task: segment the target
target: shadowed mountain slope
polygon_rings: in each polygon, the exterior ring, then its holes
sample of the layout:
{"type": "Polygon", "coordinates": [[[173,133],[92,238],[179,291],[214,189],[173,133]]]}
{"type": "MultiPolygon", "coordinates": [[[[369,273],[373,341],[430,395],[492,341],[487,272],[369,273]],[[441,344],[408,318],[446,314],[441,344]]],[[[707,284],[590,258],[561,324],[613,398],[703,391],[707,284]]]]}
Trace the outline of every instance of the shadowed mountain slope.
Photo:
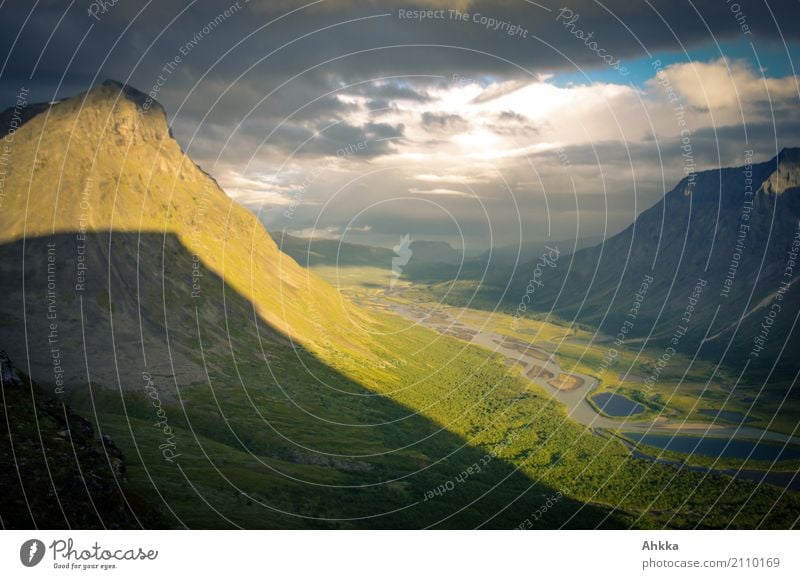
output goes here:
{"type": "MultiPolygon", "coordinates": [[[[630,227],[599,245],[560,259],[556,268],[546,268],[529,300],[531,309],[597,327],[614,337],[627,322],[625,338],[630,344],[645,338],[668,345],[681,326],[686,334],[675,341],[676,349],[719,359],[724,355],[724,364],[741,367],[749,360],[749,367],[767,371],[776,360],[780,376],[792,377],[800,362],[795,354],[800,348],[800,331],[793,329],[800,306],[799,268],[796,261],[800,240],[800,149],[786,149],[772,160],[750,166],[707,171],[697,174],[693,184],[686,177],[655,206],[643,212],[630,227]],[[767,315],[770,328],[759,351],[757,341],[767,315]],[[643,297],[637,298],[644,281],[648,284],[643,297]],[[635,308],[635,316],[628,315],[635,308]]],[[[521,300],[536,269],[536,260],[520,267],[504,299],[512,310],[521,300]]],[[[498,299],[504,284],[497,282],[495,287],[484,287],[483,296],[498,299]]]]}

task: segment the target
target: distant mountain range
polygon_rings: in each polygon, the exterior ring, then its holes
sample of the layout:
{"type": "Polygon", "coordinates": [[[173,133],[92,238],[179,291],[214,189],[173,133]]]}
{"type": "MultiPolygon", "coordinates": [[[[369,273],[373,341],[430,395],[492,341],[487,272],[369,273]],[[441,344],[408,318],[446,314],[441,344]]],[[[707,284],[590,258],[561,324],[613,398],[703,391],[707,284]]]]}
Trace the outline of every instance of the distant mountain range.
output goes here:
{"type": "Polygon", "coordinates": [[[480,260],[483,263],[495,262],[506,265],[520,265],[529,261],[531,255],[539,255],[549,247],[557,247],[563,256],[572,254],[576,251],[602,243],[603,238],[598,236],[589,236],[566,240],[558,240],[534,242],[527,242],[496,247],[481,253],[480,260]]]}
{"type": "MultiPolygon", "coordinates": [[[[272,232],[271,235],[282,251],[291,257],[304,267],[312,267],[320,265],[341,266],[366,266],[382,268],[391,268],[392,259],[397,256],[392,249],[323,238],[303,238],[280,232],[272,232]]],[[[409,247],[412,254],[409,263],[437,263],[450,265],[460,263],[463,254],[445,242],[418,240],[411,240],[409,247]]]]}
{"type": "MultiPolygon", "coordinates": [[[[559,247],[564,255],[569,255],[573,248],[585,248],[600,242],[602,238],[589,237],[571,241],[535,242],[496,247],[478,254],[467,254],[442,241],[412,240],[410,244],[411,256],[402,273],[402,277],[410,281],[430,283],[457,279],[478,280],[483,277],[498,278],[510,276],[515,266],[519,267],[529,256],[539,254],[548,245],[559,247]]],[[[272,232],[271,235],[282,251],[291,257],[304,267],[331,266],[349,267],[356,266],[390,269],[395,253],[392,249],[323,238],[303,238],[280,232],[272,232]]]]}

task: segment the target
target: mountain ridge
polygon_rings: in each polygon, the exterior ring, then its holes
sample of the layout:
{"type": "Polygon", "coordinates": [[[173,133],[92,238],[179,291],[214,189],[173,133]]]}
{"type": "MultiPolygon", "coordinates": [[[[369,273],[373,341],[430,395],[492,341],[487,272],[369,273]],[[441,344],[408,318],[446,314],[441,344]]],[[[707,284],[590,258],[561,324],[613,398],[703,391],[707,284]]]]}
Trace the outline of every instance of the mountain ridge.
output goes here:
{"type": "MultiPolygon", "coordinates": [[[[736,167],[704,171],[683,179],[658,202],[641,213],[631,225],[599,245],[576,252],[569,263],[560,264],[537,290],[531,304],[534,310],[597,327],[612,336],[618,333],[645,274],[654,276],[646,297],[638,310],[636,323],[626,334],[626,340],[649,340],[668,344],[688,305],[696,281],[700,279],[706,282],[697,306],[693,306],[691,323],[676,347],[690,353],[703,346],[702,355],[725,356],[726,364],[741,365],[748,357],[757,329],[749,318],[738,328],[736,336],[726,334],[724,328],[743,317],[752,307],[778,289],[800,218],[800,148],[787,148],[768,161],[736,167]],[[735,342],[729,352],[729,342],[709,343],[702,340],[723,330],[720,336],[735,342]]],[[[506,301],[512,301],[525,294],[526,275],[535,265],[529,263],[513,281],[506,301]]],[[[775,335],[782,335],[796,347],[800,347],[796,332],[792,332],[793,316],[781,315],[775,335]]],[[[772,356],[778,358],[782,343],[773,341],[769,351],[750,365],[759,366],[772,356]]],[[[785,355],[779,358],[779,365],[788,377],[800,363],[785,355]]],[[[795,284],[784,299],[793,315],[800,300],[795,284]]],[[[487,295],[498,296],[497,290],[487,288],[487,295]]]]}

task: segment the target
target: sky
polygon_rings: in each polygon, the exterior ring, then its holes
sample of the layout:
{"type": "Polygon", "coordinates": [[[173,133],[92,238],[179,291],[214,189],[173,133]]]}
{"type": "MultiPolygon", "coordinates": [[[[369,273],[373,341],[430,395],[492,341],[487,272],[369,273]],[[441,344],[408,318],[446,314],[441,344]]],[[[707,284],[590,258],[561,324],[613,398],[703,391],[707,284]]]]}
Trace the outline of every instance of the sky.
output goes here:
{"type": "Polygon", "coordinates": [[[768,161],[784,146],[800,146],[800,86],[797,75],[800,5],[796,0],[565,0],[553,1],[329,0],[306,2],[272,1],[8,0],[0,4],[0,43],[5,59],[0,70],[0,107],[12,106],[21,87],[29,89],[31,102],[69,97],[111,77],[150,93],[165,107],[176,138],[193,160],[214,176],[229,195],[255,212],[270,231],[391,246],[401,237],[447,241],[459,249],[611,235],[623,229],[693,171],[744,164],[745,151],[752,150],[756,161],[768,161]]]}

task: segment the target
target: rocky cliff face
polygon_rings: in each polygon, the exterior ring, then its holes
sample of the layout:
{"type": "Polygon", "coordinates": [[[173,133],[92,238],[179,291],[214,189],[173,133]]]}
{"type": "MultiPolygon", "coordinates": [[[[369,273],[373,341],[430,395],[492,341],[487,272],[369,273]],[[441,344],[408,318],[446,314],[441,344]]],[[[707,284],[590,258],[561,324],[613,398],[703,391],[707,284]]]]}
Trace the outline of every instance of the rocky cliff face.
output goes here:
{"type": "Polygon", "coordinates": [[[4,465],[0,472],[0,520],[3,528],[138,528],[143,524],[156,524],[159,516],[127,490],[126,461],[122,453],[109,436],[99,437],[90,421],[75,413],[71,408],[22,377],[5,352],[0,352],[0,370],[2,374],[2,393],[0,415],[0,464],[4,465]]]}

